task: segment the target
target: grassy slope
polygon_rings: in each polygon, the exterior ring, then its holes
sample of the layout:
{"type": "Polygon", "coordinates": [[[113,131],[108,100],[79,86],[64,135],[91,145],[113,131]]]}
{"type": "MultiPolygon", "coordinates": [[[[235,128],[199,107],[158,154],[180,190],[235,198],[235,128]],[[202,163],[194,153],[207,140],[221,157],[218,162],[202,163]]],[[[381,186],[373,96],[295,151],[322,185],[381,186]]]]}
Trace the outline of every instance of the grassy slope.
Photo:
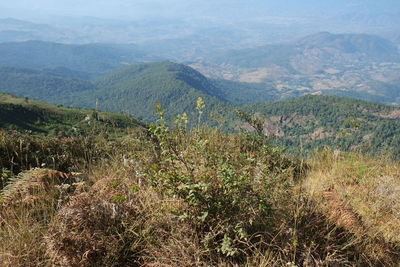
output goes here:
{"type": "Polygon", "coordinates": [[[399,197],[398,186],[398,164],[386,160],[373,159],[353,154],[321,153],[309,162],[293,159],[258,138],[223,134],[213,130],[189,132],[158,132],[159,143],[141,136],[125,138],[121,146],[114,145],[100,153],[89,169],[82,167],[78,170],[87,174],[80,177],[46,170],[35,170],[23,174],[0,193],[0,214],[5,223],[0,224],[0,250],[4,264],[15,266],[50,266],[54,265],[71,266],[139,266],[143,265],[158,266],[348,266],[396,266],[399,260],[400,244],[398,237],[398,212],[396,201],[399,197]],[[131,162],[123,167],[121,162],[127,155],[131,162]]]}
{"type": "Polygon", "coordinates": [[[102,129],[109,131],[122,132],[128,127],[136,127],[140,124],[133,119],[129,118],[125,115],[102,112],[97,113],[92,110],[84,110],[59,106],[54,105],[38,101],[22,98],[18,98],[8,94],[0,94],[0,127],[5,129],[28,130],[38,133],[49,134],[55,134],[58,132],[64,132],[64,134],[84,133],[88,133],[95,129],[99,130],[102,129]]]}

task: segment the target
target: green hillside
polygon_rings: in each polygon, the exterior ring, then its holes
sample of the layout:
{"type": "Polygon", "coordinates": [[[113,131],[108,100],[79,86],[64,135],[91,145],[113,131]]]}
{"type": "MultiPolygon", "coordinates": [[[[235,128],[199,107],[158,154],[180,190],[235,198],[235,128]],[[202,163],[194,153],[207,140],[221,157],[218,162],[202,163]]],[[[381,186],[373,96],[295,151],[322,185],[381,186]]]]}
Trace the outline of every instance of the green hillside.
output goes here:
{"type": "MultiPolygon", "coordinates": [[[[278,92],[271,84],[267,83],[249,83],[232,81],[221,79],[210,79],[214,86],[216,94],[221,99],[232,104],[237,105],[243,105],[256,103],[261,102],[278,100],[287,97],[284,92],[278,92]]],[[[292,93],[291,96],[295,96],[292,93]]]]}
{"type": "Polygon", "coordinates": [[[196,100],[200,96],[206,101],[208,106],[213,110],[218,106],[226,106],[226,103],[237,105],[276,100],[280,98],[275,89],[263,84],[253,84],[236,82],[225,80],[209,79],[188,66],[167,62],[136,64],[128,66],[95,80],[89,81],[84,79],[79,72],[63,68],[48,69],[40,70],[23,68],[7,67],[0,68],[0,92],[12,94],[21,97],[27,97],[57,104],[87,108],[94,108],[98,99],[101,109],[117,112],[128,111],[135,116],[140,116],[149,121],[154,121],[156,117],[154,105],[158,102],[162,103],[170,115],[180,114],[184,112],[193,113],[196,100]]]}
{"type": "Polygon", "coordinates": [[[159,63],[148,63],[129,66],[112,73],[93,82],[99,90],[83,92],[78,94],[65,104],[87,108],[93,108],[97,98],[100,109],[115,112],[128,112],[149,122],[157,119],[156,108],[155,110],[156,103],[161,103],[166,112],[168,118],[170,119],[175,115],[186,113],[188,114],[191,122],[197,120],[196,107],[196,101],[200,96],[206,104],[206,109],[203,115],[203,120],[215,125],[216,121],[219,117],[231,117],[233,113],[233,109],[229,104],[225,103],[212,82],[211,82],[198,72],[184,65],[168,62],[163,62],[159,63]]]}
{"type": "Polygon", "coordinates": [[[400,109],[384,105],[333,96],[326,96],[309,95],[293,99],[271,103],[264,103],[248,106],[247,111],[260,115],[265,135],[276,136],[276,142],[284,146],[290,147],[292,151],[302,149],[308,151],[326,146],[343,150],[361,150],[369,153],[390,152],[398,156],[400,155],[400,109]]]}
{"type": "Polygon", "coordinates": [[[98,112],[93,110],[83,110],[58,106],[25,98],[20,98],[7,94],[0,94],[0,129],[24,131],[29,131],[35,134],[56,135],[70,136],[77,135],[98,134],[102,133],[111,134],[118,134],[126,132],[127,128],[136,128],[142,124],[126,115],[102,112],[98,112]]]}
{"type": "MultiPolygon", "coordinates": [[[[104,98],[98,93],[106,91],[112,95],[122,93],[115,90],[144,91],[142,95],[149,94],[143,103],[148,104],[149,99],[153,101],[153,105],[156,101],[164,102],[170,98],[167,91],[180,88],[184,90],[185,86],[193,88],[225,102],[238,105],[249,104],[257,102],[277,100],[282,97],[271,85],[243,83],[219,79],[209,79],[188,66],[165,62],[157,63],[137,64],[123,68],[96,80],[90,82],[82,73],[65,68],[45,69],[40,70],[34,69],[10,67],[0,67],[0,92],[7,93],[22,97],[27,97],[57,104],[64,104],[88,107],[92,108],[96,100],[91,93],[98,90],[97,98],[104,98]]],[[[119,97],[109,96],[117,103],[106,103],[104,107],[114,111],[129,110],[125,107],[130,103],[121,105],[119,97]],[[117,106],[112,108],[113,104],[117,106]]],[[[137,112],[142,113],[140,98],[135,97],[137,112]]],[[[125,101],[134,101],[129,98],[125,101]]]]}
{"type": "Polygon", "coordinates": [[[0,70],[0,93],[9,93],[17,96],[43,100],[44,101],[54,103],[59,103],[72,94],[85,91],[92,91],[96,89],[91,82],[83,79],[76,78],[77,74],[67,69],[38,70],[32,69],[8,67],[2,67],[0,70]]]}
{"type": "MultiPolygon", "coordinates": [[[[68,70],[58,70],[66,75],[61,75],[52,70],[39,71],[26,69],[4,68],[0,70],[3,81],[1,91],[32,99],[37,99],[63,105],[89,109],[97,108],[106,111],[129,114],[146,122],[155,122],[159,117],[156,108],[157,103],[161,103],[168,122],[173,122],[176,115],[188,114],[188,126],[192,127],[202,123],[232,132],[237,131],[241,128],[249,129],[248,125],[242,123],[235,113],[236,109],[244,109],[250,114],[262,115],[263,133],[274,137],[277,144],[287,147],[293,152],[298,152],[299,147],[306,151],[327,146],[344,150],[364,150],[374,154],[389,148],[394,155],[400,155],[400,116],[397,108],[342,97],[309,95],[298,98],[277,102],[265,102],[289,96],[284,94],[276,96],[276,91],[261,84],[251,84],[209,79],[187,66],[169,62],[129,65],[128,66],[96,80],[90,81],[68,77],[68,70]],[[196,109],[197,101],[200,96],[206,105],[201,116],[196,109]],[[238,107],[241,105],[256,102],[261,103],[238,107]]],[[[62,131],[71,133],[73,125],[78,124],[85,129],[91,129],[87,122],[81,122],[87,115],[77,115],[81,120],[71,120],[70,114],[56,119],[52,116],[37,118],[37,112],[32,116],[17,118],[18,114],[29,114],[25,107],[19,107],[15,113],[16,106],[6,108],[12,116],[4,115],[2,120],[11,119],[2,123],[16,129],[30,129],[47,132],[64,124],[62,131]],[[39,126],[39,121],[51,120],[39,126]]],[[[33,100],[27,101],[33,104],[33,100]]],[[[26,104],[23,100],[19,101],[26,104]]]]}

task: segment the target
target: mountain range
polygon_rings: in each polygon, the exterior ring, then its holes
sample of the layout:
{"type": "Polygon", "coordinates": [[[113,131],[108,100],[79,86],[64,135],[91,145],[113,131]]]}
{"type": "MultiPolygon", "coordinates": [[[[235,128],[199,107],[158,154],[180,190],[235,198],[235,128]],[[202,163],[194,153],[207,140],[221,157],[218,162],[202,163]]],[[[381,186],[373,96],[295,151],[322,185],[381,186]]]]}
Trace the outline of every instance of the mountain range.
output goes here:
{"type": "MultiPolygon", "coordinates": [[[[246,104],[297,96],[309,93],[336,95],[395,105],[400,103],[400,57],[397,46],[393,43],[378,36],[363,34],[333,34],[325,32],[304,37],[296,41],[262,46],[248,49],[221,51],[218,56],[212,54],[200,59],[186,63],[209,78],[219,80],[216,91],[221,90],[220,96],[225,95],[225,99],[236,104],[246,104]],[[245,95],[240,91],[246,91],[245,95]]],[[[89,80],[103,76],[126,65],[147,62],[157,62],[168,56],[162,48],[162,43],[152,48],[135,45],[121,45],[99,44],[73,45],[35,41],[0,43],[0,66],[60,70],[62,75],[69,68],[71,76],[75,72],[74,78],[89,80]]],[[[173,49],[174,45],[170,50],[185,51],[185,49],[173,49]]]]}
{"type": "MultiPolygon", "coordinates": [[[[197,126],[199,122],[218,127],[225,131],[255,131],[249,120],[244,120],[236,114],[239,109],[248,114],[248,118],[255,118],[261,123],[263,135],[270,136],[275,143],[287,147],[294,153],[301,146],[306,152],[324,146],[335,147],[345,150],[364,150],[374,154],[389,150],[396,155],[400,155],[400,131],[400,110],[394,107],[335,96],[310,95],[274,102],[270,102],[283,96],[271,94],[268,102],[258,101],[257,94],[267,95],[268,89],[241,83],[209,79],[193,69],[185,65],[169,62],[139,64],[125,67],[102,77],[89,81],[68,76],[61,76],[60,72],[10,68],[3,68],[0,72],[2,80],[9,81],[8,85],[10,89],[1,88],[1,92],[13,93],[21,97],[28,97],[28,102],[40,99],[61,105],[92,109],[79,115],[79,121],[67,124],[63,131],[71,130],[73,126],[98,109],[120,113],[127,113],[145,123],[154,122],[159,118],[155,107],[157,102],[163,105],[167,121],[172,124],[177,115],[187,114],[189,127],[197,126]],[[196,103],[199,97],[203,99],[205,107],[201,116],[196,109],[196,103]],[[242,97],[254,100],[249,104],[236,105],[235,100],[242,97]]],[[[4,115],[11,118],[21,114],[17,121],[21,121],[27,111],[23,111],[24,107],[10,109],[14,116],[4,115]]],[[[53,120],[47,124],[61,124],[62,119],[53,120]]],[[[38,121],[47,121],[44,119],[33,119],[29,125],[38,121]]],[[[23,98],[18,103],[25,103],[23,98]]],[[[6,125],[13,124],[10,120],[6,125]]],[[[117,115],[123,117],[128,115],[117,115]]]]}
{"type": "Polygon", "coordinates": [[[359,34],[333,34],[325,32],[305,37],[293,42],[269,45],[242,50],[232,50],[204,61],[191,63],[190,66],[213,78],[222,78],[237,81],[259,83],[266,83],[273,86],[277,91],[291,92],[296,95],[300,91],[304,93],[318,93],[338,95],[391,104],[398,104],[400,100],[400,56],[397,46],[388,40],[373,35],[359,34]]]}
{"type": "Polygon", "coordinates": [[[158,58],[149,56],[134,45],[89,44],[81,45],[76,45],[37,41],[27,41],[25,42],[12,42],[0,43],[0,66],[11,67],[19,67],[43,69],[44,68],[56,68],[61,67],[70,69],[74,71],[81,72],[83,76],[90,77],[94,77],[103,75],[108,72],[119,68],[125,65],[135,63],[149,61],[153,61],[158,58]]]}
{"type": "Polygon", "coordinates": [[[128,114],[147,123],[154,123],[159,118],[155,108],[157,103],[162,104],[167,119],[171,124],[177,115],[187,114],[190,128],[201,122],[227,131],[252,130],[248,122],[240,120],[236,114],[238,108],[261,119],[264,134],[276,138],[277,143],[290,147],[302,146],[309,151],[323,145],[336,146],[349,150],[369,147],[370,151],[379,152],[384,146],[399,147],[399,110],[393,107],[326,95],[344,96],[396,105],[400,104],[400,57],[396,45],[380,37],[363,34],[334,34],[323,32],[291,42],[248,49],[223,52],[220,56],[193,62],[188,65],[167,61],[157,62],[161,57],[148,52],[135,45],[121,45],[99,44],[73,45],[35,41],[0,43],[0,92],[66,106],[128,114]],[[196,109],[196,100],[203,98],[206,107],[201,115],[196,109]],[[271,103],[278,100],[284,101],[271,103]]]}

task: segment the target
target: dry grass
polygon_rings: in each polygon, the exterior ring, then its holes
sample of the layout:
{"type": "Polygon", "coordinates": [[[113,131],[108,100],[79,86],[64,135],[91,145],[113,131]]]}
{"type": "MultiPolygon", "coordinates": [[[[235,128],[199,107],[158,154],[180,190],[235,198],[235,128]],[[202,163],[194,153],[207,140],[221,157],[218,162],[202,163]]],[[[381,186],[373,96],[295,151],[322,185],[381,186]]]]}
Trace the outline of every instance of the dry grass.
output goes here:
{"type": "Polygon", "coordinates": [[[400,166],[388,161],[351,154],[342,155],[329,152],[320,153],[308,164],[288,157],[279,150],[255,138],[224,134],[217,131],[203,130],[190,134],[171,134],[157,145],[147,138],[132,138],[124,141],[123,149],[92,166],[83,182],[77,183],[76,176],[48,170],[34,170],[24,173],[1,193],[0,260],[4,266],[388,266],[395,266],[399,259],[399,206],[400,166]]]}
{"type": "Polygon", "coordinates": [[[20,174],[18,178],[4,189],[1,195],[0,206],[0,243],[1,259],[3,266],[45,266],[48,261],[44,255],[47,247],[43,244],[42,238],[47,230],[47,225],[55,213],[56,208],[67,200],[69,194],[71,194],[76,187],[72,184],[75,179],[72,175],[68,175],[64,173],[45,169],[37,169],[20,174]]]}
{"type": "Polygon", "coordinates": [[[384,264],[388,266],[394,266],[400,259],[400,164],[386,159],[374,159],[358,154],[344,154],[340,155],[325,151],[315,157],[312,169],[305,182],[305,189],[318,204],[320,209],[333,221],[348,231],[354,234],[356,238],[361,239],[364,246],[365,251],[376,264],[384,264]]]}
{"type": "Polygon", "coordinates": [[[134,229],[130,229],[131,225],[140,222],[138,221],[127,222],[127,218],[135,219],[137,215],[134,204],[136,203],[135,195],[130,193],[129,186],[118,179],[108,178],[97,181],[89,191],[76,195],[65,205],[60,209],[51,224],[45,238],[47,246],[46,253],[53,263],[58,266],[120,266],[123,261],[127,261],[126,266],[137,266],[137,257],[135,253],[140,250],[140,246],[136,240],[134,229]],[[128,237],[128,231],[133,230],[128,237]],[[130,223],[128,229],[126,224],[130,223]]]}

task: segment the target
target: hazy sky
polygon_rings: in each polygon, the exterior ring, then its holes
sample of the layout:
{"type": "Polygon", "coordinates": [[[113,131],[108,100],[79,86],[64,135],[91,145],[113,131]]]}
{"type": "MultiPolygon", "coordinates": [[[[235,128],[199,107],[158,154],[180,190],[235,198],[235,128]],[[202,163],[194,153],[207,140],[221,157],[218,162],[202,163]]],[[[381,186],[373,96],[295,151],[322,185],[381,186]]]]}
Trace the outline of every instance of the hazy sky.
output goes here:
{"type": "Polygon", "coordinates": [[[400,0],[0,0],[0,9],[9,10],[13,14],[19,10],[24,10],[24,13],[31,12],[31,16],[44,14],[51,15],[64,15],[89,16],[115,18],[136,18],[150,16],[177,17],[194,16],[222,16],[231,14],[240,15],[238,14],[248,15],[253,12],[257,15],[280,15],[284,16],[291,15],[311,15],[321,13],[330,13],[352,11],[375,12],[399,12],[400,8],[400,0]]]}

